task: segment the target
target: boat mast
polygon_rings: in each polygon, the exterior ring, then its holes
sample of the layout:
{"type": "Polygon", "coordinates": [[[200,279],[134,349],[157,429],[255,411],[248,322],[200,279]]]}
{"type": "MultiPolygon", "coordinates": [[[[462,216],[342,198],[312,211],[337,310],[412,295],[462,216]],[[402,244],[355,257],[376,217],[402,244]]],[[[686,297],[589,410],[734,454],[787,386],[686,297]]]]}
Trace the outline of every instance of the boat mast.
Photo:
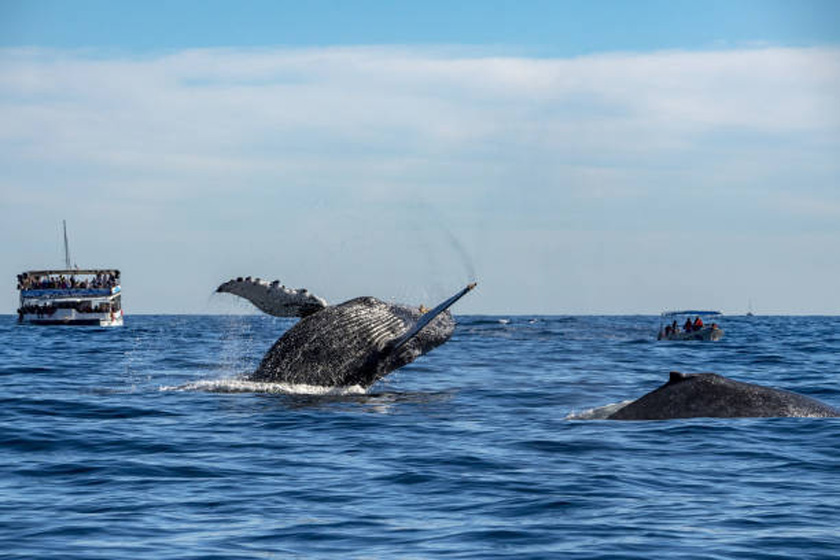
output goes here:
{"type": "Polygon", "coordinates": [[[63,220],[64,247],[65,257],[65,267],[68,271],[71,267],[71,262],[69,250],[69,246],[67,234],[66,224],[66,220],[63,220]]]}

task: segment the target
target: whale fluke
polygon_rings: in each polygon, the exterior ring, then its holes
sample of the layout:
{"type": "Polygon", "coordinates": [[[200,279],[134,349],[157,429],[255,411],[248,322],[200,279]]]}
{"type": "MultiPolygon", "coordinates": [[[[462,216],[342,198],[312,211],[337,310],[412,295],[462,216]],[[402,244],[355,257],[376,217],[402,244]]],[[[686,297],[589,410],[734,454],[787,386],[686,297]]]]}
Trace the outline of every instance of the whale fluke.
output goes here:
{"type": "Polygon", "coordinates": [[[306,317],[329,306],[326,301],[304,289],[294,289],[283,286],[278,280],[270,283],[260,279],[244,278],[238,277],[222,284],[215,291],[221,293],[229,293],[243,298],[249,301],[260,310],[270,315],[281,317],[306,317]]]}
{"type": "Polygon", "coordinates": [[[840,416],[840,410],[811,398],[791,392],[733,380],[714,373],[686,374],[672,371],[666,384],[619,409],[607,418],[614,420],[653,420],[704,417],[835,417],[840,416]]]}

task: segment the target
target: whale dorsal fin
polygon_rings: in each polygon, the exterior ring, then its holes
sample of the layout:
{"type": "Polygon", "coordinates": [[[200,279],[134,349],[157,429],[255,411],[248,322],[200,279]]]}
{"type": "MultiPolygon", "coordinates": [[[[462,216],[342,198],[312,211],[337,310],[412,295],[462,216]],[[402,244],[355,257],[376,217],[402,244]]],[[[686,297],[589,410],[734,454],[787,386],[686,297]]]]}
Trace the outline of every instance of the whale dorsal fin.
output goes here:
{"type": "Polygon", "coordinates": [[[320,310],[328,306],[326,301],[304,289],[294,289],[283,286],[279,281],[269,282],[260,279],[244,278],[240,277],[221,284],[215,291],[221,293],[229,293],[243,298],[249,301],[260,310],[270,315],[281,317],[304,317],[320,310]]]}
{"type": "Polygon", "coordinates": [[[421,330],[439,315],[445,311],[467,293],[473,289],[478,285],[474,282],[469,284],[464,288],[454,295],[441,303],[431,310],[422,315],[414,325],[404,334],[390,343],[388,349],[391,351],[396,351],[421,332],[421,330]]]}
{"type": "Polygon", "coordinates": [[[690,376],[686,374],[682,373],[678,371],[671,371],[669,375],[669,379],[668,384],[673,384],[681,382],[687,380],[690,376]]]}

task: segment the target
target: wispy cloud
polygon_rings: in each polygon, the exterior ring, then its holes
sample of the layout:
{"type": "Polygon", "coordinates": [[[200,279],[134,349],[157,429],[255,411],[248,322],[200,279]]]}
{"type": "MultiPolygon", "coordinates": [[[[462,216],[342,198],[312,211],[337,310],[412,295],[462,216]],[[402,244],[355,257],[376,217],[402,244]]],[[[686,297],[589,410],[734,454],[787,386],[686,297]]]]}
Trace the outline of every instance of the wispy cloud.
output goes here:
{"type": "MultiPolygon", "coordinates": [[[[840,142],[840,48],[760,48],[698,52],[617,53],[562,59],[514,57],[457,48],[350,47],[314,49],[212,49],[179,51],[139,57],[102,51],[0,50],[0,159],[6,172],[0,182],[5,215],[40,205],[108,214],[108,208],[138,208],[195,221],[186,204],[212,219],[246,214],[256,205],[278,205],[291,221],[316,208],[320,227],[341,227],[341,215],[387,209],[397,224],[407,222],[416,205],[439,200],[462,227],[578,227],[610,223],[638,228],[664,213],[682,214],[716,207],[697,192],[717,192],[733,211],[750,206],[757,189],[774,192],[800,210],[837,208],[840,142]]],[[[124,218],[105,218],[111,228],[124,218]]]]}
{"type": "Polygon", "coordinates": [[[622,134],[647,133],[653,142],[664,135],[691,145],[692,135],[720,127],[740,127],[768,133],[836,130],[840,122],[837,105],[840,76],[838,49],[767,49],[697,53],[613,54],[565,60],[467,56],[452,52],[375,48],[295,50],[199,50],[139,59],[95,56],[84,53],[19,50],[3,51],[0,79],[7,139],[34,138],[40,146],[46,140],[69,155],[91,157],[102,154],[89,147],[183,153],[249,152],[254,147],[284,141],[295,146],[317,138],[394,150],[394,140],[403,147],[475,149],[475,142],[511,141],[510,132],[534,145],[568,142],[561,132],[580,132],[593,147],[620,150],[622,134]],[[305,135],[297,139],[285,138],[287,132],[305,135]]]}

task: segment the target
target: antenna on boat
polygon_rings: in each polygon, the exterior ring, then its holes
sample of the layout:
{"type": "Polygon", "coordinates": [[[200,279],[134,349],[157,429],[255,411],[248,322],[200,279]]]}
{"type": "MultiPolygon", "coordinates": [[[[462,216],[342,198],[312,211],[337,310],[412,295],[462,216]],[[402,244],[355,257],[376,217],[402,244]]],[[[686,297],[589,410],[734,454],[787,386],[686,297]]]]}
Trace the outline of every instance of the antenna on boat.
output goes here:
{"type": "Polygon", "coordinates": [[[65,267],[68,271],[71,267],[71,262],[69,250],[69,244],[67,235],[66,220],[63,220],[64,249],[65,255],[65,267]]]}

